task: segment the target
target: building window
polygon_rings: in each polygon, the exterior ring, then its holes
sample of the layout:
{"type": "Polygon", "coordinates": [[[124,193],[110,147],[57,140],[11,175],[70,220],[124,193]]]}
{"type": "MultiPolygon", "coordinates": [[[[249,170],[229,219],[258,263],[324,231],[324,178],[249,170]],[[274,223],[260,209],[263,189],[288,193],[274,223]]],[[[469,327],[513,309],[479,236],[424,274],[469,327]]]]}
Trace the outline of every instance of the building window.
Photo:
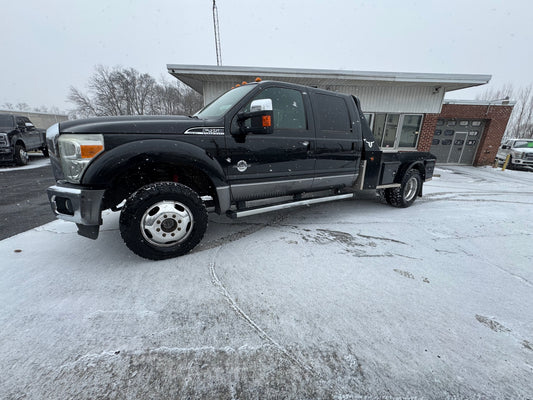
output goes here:
{"type": "Polygon", "coordinates": [[[384,131],[384,135],[382,143],[382,147],[386,148],[393,147],[395,142],[397,133],[399,120],[400,116],[397,114],[387,114],[386,122],[384,131]]]}
{"type": "Polygon", "coordinates": [[[422,115],[404,115],[401,127],[399,144],[398,148],[399,147],[415,148],[417,144],[420,130],[422,122],[422,115]]]}
{"type": "Polygon", "coordinates": [[[475,127],[481,126],[481,121],[472,121],[472,126],[475,127]]]}
{"type": "MultiPolygon", "coordinates": [[[[422,114],[394,114],[376,113],[371,115],[373,122],[372,131],[378,145],[383,149],[410,148],[416,148],[418,143],[419,133],[421,129],[423,117],[422,114]]],[[[369,119],[368,113],[364,116],[369,119]]]]}
{"type": "Polygon", "coordinates": [[[454,126],[456,125],[456,121],[454,120],[450,120],[447,122],[447,126],[454,126]]]}
{"type": "Polygon", "coordinates": [[[460,121],[459,125],[462,126],[468,126],[469,122],[470,121],[465,120],[461,120],[463,121],[460,121]]]}
{"type": "Polygon", "coordinates": [[[371,113],[364,113],[364,116],[371,130],[373,129],[373,114],[371,113]]]}

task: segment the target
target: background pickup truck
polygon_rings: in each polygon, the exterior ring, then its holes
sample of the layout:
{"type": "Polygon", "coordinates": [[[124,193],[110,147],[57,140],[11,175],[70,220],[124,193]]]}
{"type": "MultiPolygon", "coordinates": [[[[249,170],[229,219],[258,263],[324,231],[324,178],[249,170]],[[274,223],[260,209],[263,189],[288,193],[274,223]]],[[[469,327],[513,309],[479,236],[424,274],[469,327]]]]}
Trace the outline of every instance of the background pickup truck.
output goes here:
{"type": "Polygon", "coordinates": [[[507,157],[510,156],[507,168],[533,168],[533,139],[509,139],[502,144],[498,150],[496,158],[498,163],[504,163],[507,157]]]}
{"type": "Polygon", "coordinates": [[[419,152],[385,153],[378,148],[361,110],[358,99],[352,96],[288,83],[266,81],[242,85],[228,91],[192,117],[163,117],[147,116],[100,118],[63,122],[48,128],[47,137],[56,184],[48,189],[48,195],[54,212],[59,218],[77,223],[79,234],[94,239],[98,237],[102,209],[121,210],[120,232],[127,246],[138,255],[151,259],[165,259],[185,254],[201,241],[207,226],[207,209],[236,218],[290,207],[353,197],[355,191],[383,189],[386,201],[394,207],[408,207],[421,195],[423,182],[432,178],[435,161],[434,155],[419,152]]]}
{"type": "Polygon", "coordinates": [[[31,121],[26,117],[12,114],[0,114],[0,162],[14,162],[18,165],[26,165],[29,160],[27,152],[37,150],[42,151],[43,155],[48,157],[48,149],[46,143],[46,131],[35,127],[31,121]]]}

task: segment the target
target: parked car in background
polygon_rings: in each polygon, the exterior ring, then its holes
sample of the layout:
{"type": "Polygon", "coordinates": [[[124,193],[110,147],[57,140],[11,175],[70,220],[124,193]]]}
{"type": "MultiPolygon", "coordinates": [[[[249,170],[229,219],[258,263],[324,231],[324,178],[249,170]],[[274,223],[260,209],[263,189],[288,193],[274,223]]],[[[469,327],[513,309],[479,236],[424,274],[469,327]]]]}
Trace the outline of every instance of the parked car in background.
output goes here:
{"type": "Polygon", "coordinates": [[[499,164],[504,163],[508,155],[510,156],[508,166],[506,167],[510,168],[533,167],[533,139],[509,139],[502,143],[497,153],[496,159],[499,164]]]}
{"type": "Polygon", "coordinates": [[[29,118],[14,114],[0,114],[0,162],[14,162],[18,165],[26,165],[29,160],[27,152],[36,150],[41,151],[45,157],[48,157],[48,149],[46,143],[46,130],[36,128],[29,118]]]}

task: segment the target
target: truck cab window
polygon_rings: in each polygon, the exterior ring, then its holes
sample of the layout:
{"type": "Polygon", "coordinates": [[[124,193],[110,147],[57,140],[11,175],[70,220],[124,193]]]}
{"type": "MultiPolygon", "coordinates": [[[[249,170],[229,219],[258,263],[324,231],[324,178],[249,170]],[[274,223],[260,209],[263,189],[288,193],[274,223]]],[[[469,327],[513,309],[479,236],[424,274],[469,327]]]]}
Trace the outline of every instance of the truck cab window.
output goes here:
{"type": "MultiPolygon", "coordinates": [[[[275,87],[271,87],[265,89],[251,100],[266,99],[272,99],[274,129],[302,129],[307,130],[307,122],[303,99],[301,92],[297,90],[275,87]]],[[[242,110],[245,112],[250,112],[250,103],[242,110]]]]}
{"type": "Polygon", "coordinates": [[[350,119],[348,109],[345,100],[341,97],[321,94],[317,94],[316,99],[318,108],[320,112],[318,120],[319,128],[321,132],[327,131],[340,132],[350,132],[350,119]]]}

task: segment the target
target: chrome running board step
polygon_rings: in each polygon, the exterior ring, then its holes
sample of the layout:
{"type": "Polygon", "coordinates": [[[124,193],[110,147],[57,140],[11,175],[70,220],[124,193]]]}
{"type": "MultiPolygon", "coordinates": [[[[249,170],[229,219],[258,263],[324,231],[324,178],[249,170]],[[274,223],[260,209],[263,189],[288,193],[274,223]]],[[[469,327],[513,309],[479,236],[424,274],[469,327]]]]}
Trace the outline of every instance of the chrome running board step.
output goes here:
{"type": "Polygon", "coordinates": [[[246,209],[238,210],[231,210],[226,212],[227,216],[234,219],[264,213],[286,209],[294,207],[303,206],[320,203],[351,198],[354,198],[354,193],[350,193],[344,194],[324,197],[312,198],[300,200],[263,207],[258,207],[246,209]]]}

